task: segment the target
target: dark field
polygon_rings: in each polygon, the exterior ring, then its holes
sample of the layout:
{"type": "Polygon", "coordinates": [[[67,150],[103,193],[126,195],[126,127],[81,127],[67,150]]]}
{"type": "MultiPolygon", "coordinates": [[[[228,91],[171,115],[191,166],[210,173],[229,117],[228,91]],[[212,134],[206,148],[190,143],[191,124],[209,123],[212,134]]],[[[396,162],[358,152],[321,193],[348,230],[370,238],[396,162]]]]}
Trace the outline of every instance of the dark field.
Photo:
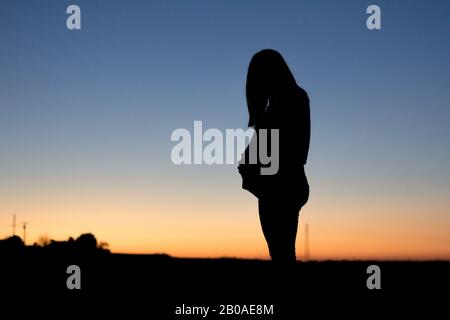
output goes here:
{"type": "Polygon", "coordinates": [[[450,286],[450,262],[331,261],[319,262],[299,262],[295,271],[291,273],[274,271],[269,261],[227,259],[180,259],[162,255],[134,255],[104,254],[82,255],[46,254],[41,252],[6,257],[1,264],[1,281],[5,304],[20,301],[24,303],[36,302],[40,307],[35,310],[46,315],[61,308],[66,312],[94,315],[125,315],[129,319],[293,319],[312,312],[317,315],[325,314],[348,315],[361,312],[361,318],[365,318],[364,312],[374,314],[414,312],[418,310],[436,310],[447,305],[450,286]],[[243,304],[250,309],[250,305],[273,305],[273,315],[239,315],[219,314],[221,305],[240,305],[233,310],[243,312],[243,304]],[[81,267],[81,290],[67,290],[66,281],[69,276],[66,272],[67,267],[74,264],[81,267]],[[381,270],[381,290],[369,290],[366,285],[368,265],[377,264],[381,270]],[[187,306],[209,306],[211,310],[206,317],[199,315],[176,315],[176,307],[187,306]]]}

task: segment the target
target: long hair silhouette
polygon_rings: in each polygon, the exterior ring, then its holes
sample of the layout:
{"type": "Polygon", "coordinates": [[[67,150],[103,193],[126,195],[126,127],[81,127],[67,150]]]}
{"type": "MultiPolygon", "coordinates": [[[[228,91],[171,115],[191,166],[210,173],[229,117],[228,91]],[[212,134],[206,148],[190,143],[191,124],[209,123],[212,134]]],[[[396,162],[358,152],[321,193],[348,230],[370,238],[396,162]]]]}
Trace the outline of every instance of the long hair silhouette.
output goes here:
{"type": "MultiPolygon", "coordinates": [[[[259,162],[251,164],[240,161],[239,171],[243,179],[242,187],[257,197],[261,226],[269,248],[269,252],[273,261],[280,265],[291,265],[296,260],[295,253],[295,246],[299,211],[309,198],[309,187],[304,168],[308,155],[310,139],[310,118],[309,99],[307,93],[297,84],[293,75],[280,53],[271,49],[265,49],[255,54],[251,59],[248,70],[246,86],[246,96],[249,115],[248,125],[256,129],[250,145],[259,137],[258,129],[265,129],[269,131],[275,129],[279,130],[279,170],[273,175],[261,175],[259,170],[263,165],[259,162]]],[[[249,146],[243,154],[243,159],[249,159],[249,146]]]]}
{"type": "Polygon", "coordinates": [[[285,92],[292,91],[298,88],[295,79],[281,54],[274,50],[270,49],[266,49],[255,54],[251,60],[248,70],[246,85],[246,96],[249,115],[249,121],[248,126],[253,127],[258,126],[258,121],[261,117],[261,114],[264,110],[265,104],[270,95],[279,95],[285,92]]]}

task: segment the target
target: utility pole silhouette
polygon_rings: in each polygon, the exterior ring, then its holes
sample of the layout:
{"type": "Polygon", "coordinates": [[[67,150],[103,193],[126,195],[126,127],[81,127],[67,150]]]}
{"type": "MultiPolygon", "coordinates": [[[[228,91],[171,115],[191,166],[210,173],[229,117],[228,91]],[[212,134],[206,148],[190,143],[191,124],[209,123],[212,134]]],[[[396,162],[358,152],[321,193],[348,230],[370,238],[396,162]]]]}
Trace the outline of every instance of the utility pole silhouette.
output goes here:
{"type": "Polygon", "coordinates": [[[305,247],[304,260],[307,261],[310,259],[309,242],[309,228],[308,224],[305,224],[305,247]]]}
{"type": "Polygon", "coordinates": [[[17,234],[15,233],[16,227],[16,216],[17,215],[13,214],[13,222],[12,226],[13,230],[13,234],[11,235],[15,236],[17,234]]]}
{"type": "Polygon", "coordinates": [[[23,230],[23,241],[25,245],[26,243],[26,228],[28,223],[27,222],[23,222],[22,224],[23,230]]]}

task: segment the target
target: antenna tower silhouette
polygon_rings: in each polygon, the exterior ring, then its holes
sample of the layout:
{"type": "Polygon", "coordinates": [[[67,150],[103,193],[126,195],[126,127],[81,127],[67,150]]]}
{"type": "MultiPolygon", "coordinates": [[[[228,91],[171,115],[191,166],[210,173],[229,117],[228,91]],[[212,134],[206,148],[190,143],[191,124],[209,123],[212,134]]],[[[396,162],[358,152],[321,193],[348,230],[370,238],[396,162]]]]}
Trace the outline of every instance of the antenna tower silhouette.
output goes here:
{"type": "Polygon", "coordinates": [[[23,222],[22,224],[23,230],[23,241],[25,245],[26,243],[26,228],[28,223],[27,222],[23,222]]]}

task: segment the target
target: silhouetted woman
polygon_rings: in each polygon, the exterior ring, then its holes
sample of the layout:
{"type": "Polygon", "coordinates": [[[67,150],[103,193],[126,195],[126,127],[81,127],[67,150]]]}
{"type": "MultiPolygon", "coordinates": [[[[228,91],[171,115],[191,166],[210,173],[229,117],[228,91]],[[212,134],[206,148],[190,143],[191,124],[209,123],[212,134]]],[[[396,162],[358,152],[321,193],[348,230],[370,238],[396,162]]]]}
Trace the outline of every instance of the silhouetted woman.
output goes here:
{"type": "Polygon", "coordinates": [[[250,144],[259,136],[258,129],[268,129],[270,138],[270,129],[279,129],[279,165],[278,172],[273,175],[260,175],[261,163],[253,164],[248,164],[249,146],[245,152],[247,162],[239,164],[239,171],[243,179],[242,187],[255,195],[258,199],[260,221],[272,260],[279,265],[292,264],[296,261],[295,248],[299,211],[309,198],[309,187],[304,169],[307,159],[310,140],[310,120],[309,99],[307,93],[298,86],[290,70],[283,58],[277,51],[266,49],[255,54],[251,60],[248,71],[246,86],[246,95],[249,114],[249,127],[254,127],[256,132],[250,144]]]}

